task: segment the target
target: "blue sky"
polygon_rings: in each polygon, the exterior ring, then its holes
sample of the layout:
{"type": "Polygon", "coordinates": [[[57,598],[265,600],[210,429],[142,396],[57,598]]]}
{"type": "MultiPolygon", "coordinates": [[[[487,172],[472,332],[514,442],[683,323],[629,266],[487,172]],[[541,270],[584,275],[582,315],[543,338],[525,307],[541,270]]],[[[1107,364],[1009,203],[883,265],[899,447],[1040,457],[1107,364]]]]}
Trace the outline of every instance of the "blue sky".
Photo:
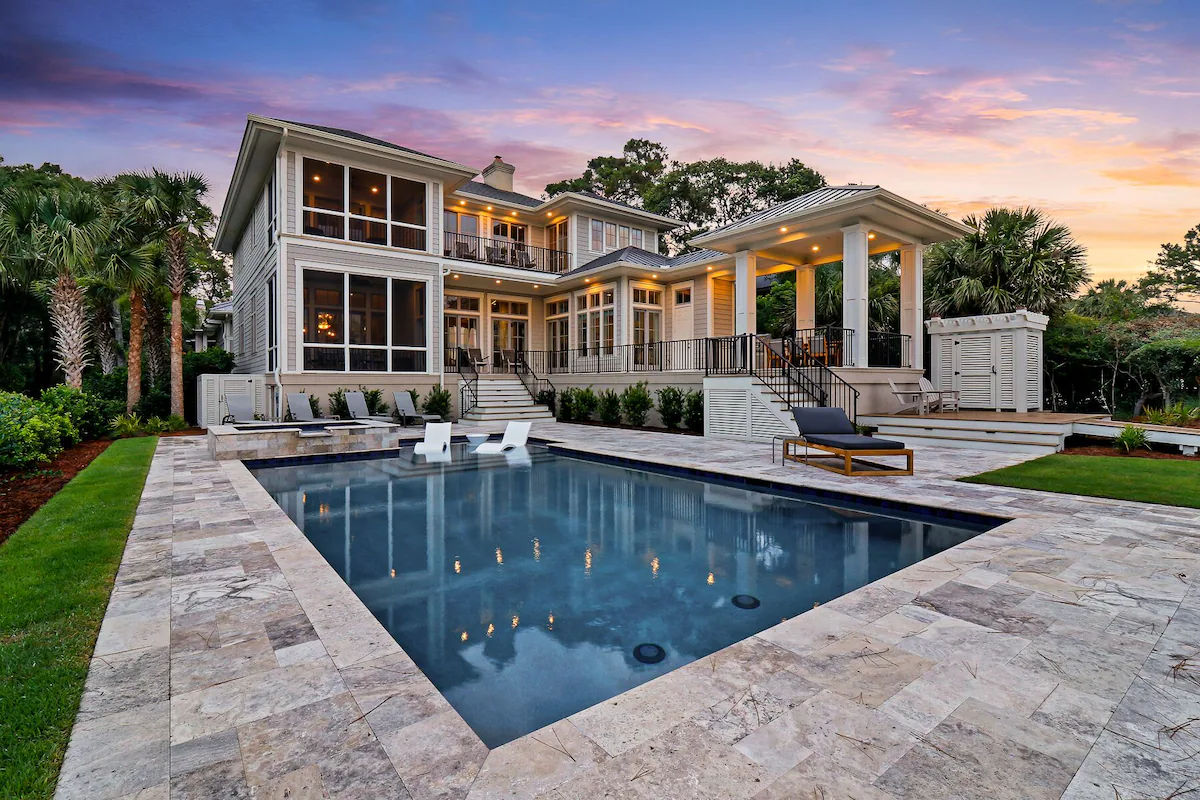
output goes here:
{"type": "Polygon", "coordinates": [[[802,159],[836,182],[876,183],[946,211],[963,215],[996,203],[1037,205],[1071,226],[1089,249],[1097,277],[1137,275],[1163,241],[1176,240],[1200,220],[1200,2],[1068,1],[785,3],[524,3],[220,2],[178,4],[53,2],[8,8],[0,40],[0,153],[8,163],[52,161],[86,177],[151,166],[202,171],[212,180],[214,205],[223,198],[247,112],[348,127],[481,167],[497,152],[516,165],[518,187],[537,194],[546,182],[577,173],[590,155],[615,152],[633,135],[662,141],[678,158],[802,159]]]}

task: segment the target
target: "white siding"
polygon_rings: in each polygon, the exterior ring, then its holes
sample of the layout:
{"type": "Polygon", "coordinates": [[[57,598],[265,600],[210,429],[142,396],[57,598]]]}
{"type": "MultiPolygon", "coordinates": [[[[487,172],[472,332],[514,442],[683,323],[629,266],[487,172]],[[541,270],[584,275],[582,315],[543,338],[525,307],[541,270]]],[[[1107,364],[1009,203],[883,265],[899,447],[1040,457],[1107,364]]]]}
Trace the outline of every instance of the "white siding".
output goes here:
{"type": "Polygon", "coordinates": [[[233,317],[235,330],[234,341],[238,349],[235,353],[235,371],[241,373],[264,373],[267,367],[265,322],[266,318],[266,283],[275,270],[277,261],[277,248],[267,240],[267,202],[265,184],[258,188],[259,198],[234,253],[233,274],[233,317]]]}

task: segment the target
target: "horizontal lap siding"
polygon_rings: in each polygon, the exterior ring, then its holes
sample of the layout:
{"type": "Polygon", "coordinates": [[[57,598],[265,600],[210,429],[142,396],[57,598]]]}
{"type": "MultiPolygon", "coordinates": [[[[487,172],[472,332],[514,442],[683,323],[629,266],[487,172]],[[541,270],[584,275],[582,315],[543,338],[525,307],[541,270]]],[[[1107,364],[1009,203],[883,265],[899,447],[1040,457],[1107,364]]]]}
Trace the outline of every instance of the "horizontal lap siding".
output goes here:
{"type": "Polygon", "coordinates": [[[259,198],[234,253],[233,276],[233,308],[234,334],[232,346],[235,356],[235,371],[241,373],[265,373],[267,368],[266,347],[267,336],[266,287],[267,281],[274,272],[277,259],[277,249],[268,246],[267,231],[267,202],[264,184],[258,188],[259,198]]]}
{"type": "Polygon", "coordinates": [[[296,158],[295,152],[287,152],[287,163],[286,202],[285,200],[286,210],[285,230],[290,233],[296,233],[296,220],[297,196],[296,189],[297,185],[296,158]]]}
{"type": "Polygon", "coordinates": [[[713,290],[713,331],[710,336],[731,336],[734,332],[733,306],[734,300],[734,281],[715,279],[712,284],[713,290]]]}
{"type": "Polygon", "coordinates": [[[697,278],[694,282],[693,290],[694,330],[694,338],[703,338],[708,336],[708,306],[709,300],[708,281],[702,278],[697,278]]]}

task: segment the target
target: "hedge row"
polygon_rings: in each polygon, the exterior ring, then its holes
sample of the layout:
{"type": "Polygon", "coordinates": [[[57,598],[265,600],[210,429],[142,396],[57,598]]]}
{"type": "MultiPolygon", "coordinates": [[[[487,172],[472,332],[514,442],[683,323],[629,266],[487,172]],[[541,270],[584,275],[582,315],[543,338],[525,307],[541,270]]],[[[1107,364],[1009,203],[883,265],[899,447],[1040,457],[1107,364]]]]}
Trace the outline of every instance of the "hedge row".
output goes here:
{"type": "Polygon", "coordinates": [[[704,408],[703,392],[696,390],[685,390],[674,387],[665,387],[656,391],[657,404],[647,388],[648,384],[644,381],[629,386],[619,393],[612,389],[596,392],[591,388],[569,388],[558,391],[554,399],[557,418],[562,421],[589,421],[596,417],[600,422],[611,425],[622,422],[637,427],[645,427],[647,414],[656,407],[665,428],[672,430],[679,429],[681,423],[689,430],[703,432],[704,408]]]}

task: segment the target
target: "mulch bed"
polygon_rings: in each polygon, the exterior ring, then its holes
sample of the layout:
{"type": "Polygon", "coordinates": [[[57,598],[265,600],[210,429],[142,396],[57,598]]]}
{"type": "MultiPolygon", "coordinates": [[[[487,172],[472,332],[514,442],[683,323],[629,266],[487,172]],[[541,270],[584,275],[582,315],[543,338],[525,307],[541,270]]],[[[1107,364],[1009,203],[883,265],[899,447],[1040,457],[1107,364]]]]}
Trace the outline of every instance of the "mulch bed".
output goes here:
{"type": "Polygon", "coordinates": [[[1066,448],[1062,452],[1067,455],[1106,456],[1128,458],[1140,458],[1174,460],[1187,460],[1200,463],[1200,458],[1193,456],[1186,456],[1179,453],[1170,453],[1153,450],[1137,449],[1128,454],[1111,446],[1097,445],[1088,445],[1086,446],[1074,446],[1066,448]]]}
{"type": "Polygon", "coordinates": [[[31,469],[0,472],[0,545],[45,503],[111,444],[111,440],[95,440],[81,443],[65,451],[49,463],[37,466],[31,469]]]}
{"type": "Polygon", "coordinates": [[[179,431],[167,432],[158,435],[162,437],[195,436],[207,434],[205,429],[196,427],[179,431]]]}

